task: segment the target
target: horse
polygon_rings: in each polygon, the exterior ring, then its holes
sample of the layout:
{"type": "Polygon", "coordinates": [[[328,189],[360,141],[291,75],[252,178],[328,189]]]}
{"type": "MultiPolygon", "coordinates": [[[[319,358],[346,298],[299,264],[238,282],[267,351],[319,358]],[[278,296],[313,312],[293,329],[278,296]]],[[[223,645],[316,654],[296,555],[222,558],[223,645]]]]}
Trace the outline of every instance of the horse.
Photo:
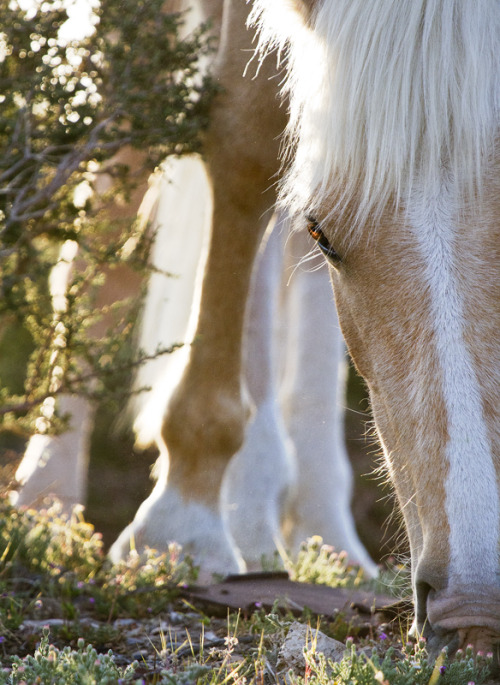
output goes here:
{"type": "MultiPolygon", "coordinates": [[[[204,162],[196,156],[168,160],[149,183],[146,175],[137,172],[144,168],[144,153],[126,148],[115,161],[135,170],[136,187],[128,205],[105,207],[110,220],[138,213],[144,226],[150,219],[155,237],[152,259],[157,269],[151,274],[139,332],[138,346],[152,355],[159,346],[172,347],[183,341],[185,346],[142,367],[135,381],[135,388],[153,386],[151,393],[140,393],[132,404],[138,441],[142,446],[157,444],[161,453],[154,492],[110,552],[115,561],[129,553],[132,541],[137,549],[147,546],[163,550],[175,539],[200,567],[200,581],[210,581],[213,574],[261,569],[263,557],[272,562],[278,549],[295,554],[304,540],[318,534],[325,543],[346,551],[351,561],[361,564],[370,577],[378,571],[359,539],[350,508],[352,473],[344,443],[342,401],[344,349],[325,269],[296,268],[297,255],[310,248],[299,234],[288,238],[286,214],[266,216],[267,232],[253,270],[253,285],[246,310],[244,357],[244,376],[253,410],[244,445],[233,458],[215,497],[221,499],[220,510],[207,521],[201,506],[199,520],[185,522],[187,506],[169,504],[167,455],[160,433],[165,405],[191,352],[200,305],[200,282],[204,271],[209,238],[212,197],[204,162]],[[332,312],[332,317],[321,317],[306,304],[312,290],[332,312]],[[321,339],[321,350],[312,358],[309,349],[321,339]],[[157,514],[165,499],[170,509],[157,514]],[[190,241],[186,243],[186,225],[191,229],[190,241]]],[[[54,409],[50,398],[42,413],[40,431],[31,438],[15,477],[20,488],[10,495],[17,507],[44,506],[48,497],[57,497],[67,513],[86,500],[86,480],[95,406],[84,397],[64,395],[58,399],[58,414],[71,416],[69,429],[58,437],[44,432],[43,416],[54,409]]],[[[95,307],[102,310],[119,298],[135,299],[140,289],[137,274],[123,264],[109,271],[95,307]]],[[[78,257],[75,243],[65,243],[50,280],[55,316],[64,310],[70,274],[78,257]]],[[[104,316],[89,332],[96,338],[104,335],[111,322],[104,316]]],[[[97,190],[104,194],[112,180],[101,173],[97,190]]],[[[202,470],[209,472],[211,456],[200,454],[202,470]]],[[[211,373],[206,383],[217,386],[217,377],[211,373]]],[[[191,474],[185,473],[185,488],[189,490],[191,474]]]]}
{"type": "MultiPolygon", "coordinates": [[[[197,531],[201,547],[227,535],[218,501],[228,464],[243,444],[250,405],[242,380],[242,343],[252,268],[267,221],[266,212],[276,204],[282,130],[287,129],[280,199],[298,230],[308,231],[328,264],[341,328],[352,358],[367,383],[378,436],[409,536],[416,630],[426,637],[431,653],[472,644],[476,650],[496,648],[500,637],[498,446],[500,421],[495,400],[500,373],[497,337],[499,322],[498,259],[499,255],[498,148],[500,6],[487,0],[475,4],[452,0],[328,0],[255,0],[250,7],[239,1],[200,0],[199,5],[221,39],[212,72],[222,85],[205,138],[205,162],[212,190],[212,230],[193,339],[170,393],[161,431],[163,463],[157,487],[111,550],[112,558],[122,557],[132,537],[138,547],[148,543],[150,520],[165,521],[162,536],[182,537],[186,529],[197,531]],[[260,74],[254,79],[241,77],[255,46],[247,22],[258,27],[260,56],[275,50],[278,56],[254,61],[260,74]],[[282,74],[288,113],[275,102],[282,74]]],[[[227,568],[239,567],[233,550],[226,545],[227,568]]],[[[322,343],[310,347],[313,356],[322,343]]]]}
{"type": "MultiPolygon", "coordinates": [[[[361,564],[369,576],[377,570],[358,538],[350,508],[352,476],[343,433],[344,344],[337,323],[326,270],[296,267],[297,256],[304,252],[303,236],[288,236],[286,216],[271,219],[254,271],[250,298],[247,305],[244,359],[245,376],[254,408],[243,448],[234,456],[223,482],[221,512],[231,546],[231,558],[239,561],[232,570],[261,570],[263,558],[273,562],[277,547],[294,555],[307,538],[314,534],[339,550],[347,550],[350,560],[361,564]],[[310,291],[317,291],[334,316],[318,319],[316,311],[306,307],[310,291]],[[320,369],[309,353],[312,329],[324,341],[320,369]],[[277,359],[277,343],[282,351],[277,359]]],[[[156,236],[152,258],[158,270],[151,275],[141,321],[139,347],[148,352],[186,340],[186,347],[142,366],[134,385],[138,388],[153,386],[153,390],[133,397],[138,441],[144,448],[152,443],[161,445],[160,430],[165,400],[182,367],[193,334],[187,331],[189,319],[196,319],[199,304],[196,292],[206,256],[210,192],[202,161],[195,157],[171,160],[149,194],[159,197],[154,219],[156,236]],[[201,250],[185,248],[184,225],[198,228],[201,250]]],[[[32,436],[15,477],[21,489],[10,494],[17,507],[46,507],[47,497],[56,497],[68,514],[76,504],[84,504],[90,440],[95,406],[84,397],[62,395],[58,403],[58,412],[71,416],[69,430],[58,436],[41,433],[32,436]]],[[[201,580],[210,580],[212,572],[227,573],[227,553],[215,536],[209,558],[196,538],[197,529],[187,530],[182,539],[183,547],[202,568],[201,580]]],[[[62,308],[75,244],[65,245],[51,280],[55,311],[62,308]]],[[[126,269],[122,267],[102,290],[99,306],[115,301],[117,291],[133,296],[139,288],[126,269]]],[[[145,513],[148,546],[164,549],[173,538],[163,535],[164,521],[145,513]]],[[[107,321],[101,321],[92,335],[103,334],[107,321]]],[[[126,532],[122,557],[130,547],[131,535],[126,532]]],[[[164,488],[167,480],[160,478],[156,489],[164,488]]],[[[150,214],[151,197],[144,200],[150,214]]]]}
{"type": "Polygon", "coordinates": [[[274,48],[286,58],[286,92],[290,100],[288,138],[291,161],[282,189],[282,200],[314,238],[330,266],[340,324],[356,366],[367,382],[375,423],[390,479],[395,487],[410,543],[412,584],[417,627],[434,653],[445,646],[452,650],[470,643],[477,649],[497,649],[500,632],[499,502],[498,481],[500,473],[498,388],[500,373],[498,334],[500,321],[498,265],[500,233],[498,119],[499,105],[500,3],[465,3],[455,0],[426,1],[296,0],[272,3],[256,0],[250,21],[260,27],[260,52],[274,48]]]}

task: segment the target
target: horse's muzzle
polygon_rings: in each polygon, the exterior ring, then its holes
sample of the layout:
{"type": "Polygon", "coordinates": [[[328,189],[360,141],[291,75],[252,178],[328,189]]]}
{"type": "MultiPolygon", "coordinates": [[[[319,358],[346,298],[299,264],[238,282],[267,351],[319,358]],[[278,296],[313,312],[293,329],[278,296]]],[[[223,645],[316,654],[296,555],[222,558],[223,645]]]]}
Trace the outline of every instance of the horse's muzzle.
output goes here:
{"type": "Polygon", "coordinates": [[[421,615],[419,621],[422,631],[428,642],[428,652],[435,657],[445,646],[451,654],[470,645],[476,653],[492,654],[495,671],[497,671],[500,661],[500,588],[496,586],[471,586],[467,588],[448,588],[439,592],[429,588],[426,599],[426,614],[424,623],[421,615]]]}

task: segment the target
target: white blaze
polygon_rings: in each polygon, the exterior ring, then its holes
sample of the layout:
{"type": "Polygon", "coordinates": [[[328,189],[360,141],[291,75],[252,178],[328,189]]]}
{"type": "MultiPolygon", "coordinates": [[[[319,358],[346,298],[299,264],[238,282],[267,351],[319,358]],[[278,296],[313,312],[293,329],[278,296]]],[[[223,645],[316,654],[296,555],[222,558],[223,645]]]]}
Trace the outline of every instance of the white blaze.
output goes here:
{"type": "Polygon", "coordinates": [[[488,432],[483,413],[480,388],[472,356],[464,341],[465,321],[463,300],[457,285],[457,276],[460,272],[460,265],[454,262],[455,223],[457,218],[457,204],[454,194],[444,182],[433,198],[414,190],[409,201],[408,215],[425,267],[425,278],[428,288],[438,361],[442,376],[442,387],[447,415],[448,439],[446,452],[449,468],[446,484],[446,510],[450,531],[450,582],[454,584],[490,584],[499,576],[498,544],[499,536],[499,508],[497,482],[488,432]]]}

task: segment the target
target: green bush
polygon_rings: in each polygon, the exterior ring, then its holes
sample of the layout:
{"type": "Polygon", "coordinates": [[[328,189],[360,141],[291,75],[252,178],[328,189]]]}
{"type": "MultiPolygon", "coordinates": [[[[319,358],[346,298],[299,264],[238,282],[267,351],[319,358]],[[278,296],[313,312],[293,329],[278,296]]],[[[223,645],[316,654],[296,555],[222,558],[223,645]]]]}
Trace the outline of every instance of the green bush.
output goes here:
{"type": "Polygon", "coordinates": [[[100,654],[90,645],[86,645],[82,639],[78,641],[78,647],[76,651],[67,646],[61,650],[49,643],[49,630],[44,628],[44,633],[39,646],[36,650],[34,656],[29,655],[23,658],[13,657],[11,668],[0,671],[0,685],[34,685],[38,683],[42,685],[114,685],[134,682],[133,675],[137,665],[133,663],[124,669],[117,667],[112,653],[100,654]]]}
{"type": "MultiPolygon", "coordinates": [[[[31,338],[33,347],[24,392],[15,395],[0,382],[0,426],[19,427],[21,421],[30,433],[39,414],[38,409],[47,398],[63,392],[100,396],[112,392],[124,395],[124,375],[140,362],[124,345],[136,313],[113,305],[116,322],[104,340],[90,341],[86,331],[100,314],[93,305],[93,295],[103,281],[103,266],[111,267],[125,260],[145,273],[149,239],[131,220],[110,221],[105,210],[113,200],[128,201],[138,170],[113,161],[114,155],[126,146],[146,151],[145,172],[151,171],[168,155],[199,151],[214,87],[209,79],[199,75],[199,60],[213,50],[205,25],[181,41],[182,15],[162,12],[163,0],[102,0],[95,12],[95,30],[77,41],[60,41],[60,30],[67,18],[65,4],[55,0],[34,1],[28,8],[17,0],[0,0],[0,214],[0,340],[6,318],[21,323],[31,338]],[[66,311],[54,316],[48,288],[48,274],[58,258],[60,245],[69,238],[79,245],[79,265],[68,289],[66,311]],[[103,168],[114,183],[108,195],[97,197],[93,190],[103,168]]],[[[53,416],[45,428],[64,428],[64,417],[53,416]]]]}

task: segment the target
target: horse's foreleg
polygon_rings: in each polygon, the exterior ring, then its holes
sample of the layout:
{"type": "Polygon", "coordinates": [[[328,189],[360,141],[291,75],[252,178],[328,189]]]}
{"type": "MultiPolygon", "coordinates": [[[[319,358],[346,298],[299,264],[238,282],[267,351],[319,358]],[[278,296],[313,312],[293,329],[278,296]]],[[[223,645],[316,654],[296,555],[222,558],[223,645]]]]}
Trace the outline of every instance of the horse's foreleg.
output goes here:
{"type": "Polygon", "coordinates": [[[223,197],[223,186],[214,184],[214,204],[212,238],[203,283],[199,318],[192,345],[175,352],[185,363],[180,380],[170,398],[160,440],[161,458],[158,481],[151,495],[141,506],[133,522],[122,534],[110,550],[111,558],[116,561],[127,554],[131,544],[140,549],[146,546],[163,549],[172,541],[176,541],[202,566],[203,578],[208,580],[212,572],[237,572],[243,567],[225,528],[220,512],[219,502],[222,479],[228,462],[241,445],[249,412],[241,377],[241,351],[245,305],[253,261],[261,234],[259,227],[260,212],[242,226],[242,219],[231,216],[228,224],[224,217],[230,215],[230,196],[223,197]],[[234,231],[240,239],[235,241],[234,231]]]}
{"type": "MultiPolygon", "coordinates": [[[[245,309],[254,259],[267,221],[264,214],[274,204],[274,193],[268,190],[277,169],[278,143],[276,139],[282,127],[281,114],[277,119],[274,98],[274,86],[263,73],[256,82],[242,77],[248,54],[242,49],[250,46],[250,36],[241,35],[246,9],[243,2],[231,8],[239,17],[227,16],[224,35],[235,40],[230,49],[223,38],[216,71],[224,90],[216,99],[206,140],[205,156],[213,193],[212,235],[203,283],[199,319],[186,367],[169,403],[162,430],[164,460],[157,486],[151,496],[141,507],[134,521],[113,546],[111,553],[114,560],[126,553],[129,539],[133,538],[137,547],[150,546],[164,548],[169,541],[177,541],[200,563],[205,572],[239,570],[241,566],[222,520],[219,503],[221,484],[228,462],[241,446],[249,410],[242,382],[242,343],[245,309]]],[[[184,228],[187,243],[191,237],[188,224],[184,228]]]]}
{"type": "MultiPolygon", "coordinates": [[[[90,439],[93,424],[94,404],[82,395],[61,394],[47,399],[42,408],[36,431],[29,441],[16,474],[19,491],[11,493],[11,500],[18,506],[43,506],[45,497],[58,498],[68,514],[74,505],[85,503],[90,439]],[[55,410],[61,416],[68,416],[69,425],[67,430],[59,435],[48,435],[44,416],[55,410]]],[[[135,299],[140,291],[140,275],[123,262],[114,268],[102,267],[102,273],[105,277],[104,285],[96,292],[95,311],[103,311],[118,300],[135,299]]],[[[114,202],[102,208],[108,217],[118,221],[135,217],[147,187],[148,172],[143,168],[144,154],[125,147],[116,157],[114,161],[130,165],[137,184],[128,203],[114,202]]],[[[64,314],[67,304],[66,297],[73,269],[81,267],[77,244],[68,240],[61,248],[59,260],[52,271],[50,279],[50,289],[55,320],[64,314]]],[[[97,340],[106,334],[113,324],[112,318],[105,316],[89,329],[89,336],[97,340]]],[[[104,172],[97,182],[97,193],[104,193],[113,181],[104,172]]],[[[54,377],[54,384],[57,389],[58,379],[54,377]]],[[[81,359],[82,368],[86,368],[86,363],[81,359]]],[[[109,241],[113,240],[116,236],[108,236],[109,241]]]]}
{"type": "Polygon", "coordinates": [[[288,232],[288,225],[272,220],[265,244],[259,255],[252,279],[252,285],[247,314],[245,350],[245,376],[255,411],[247,430],[244,445],[231,462],[224,482],[223,497],[223,511],[233,536],[250,570],[261,569],[263,558],[272,559],[278,547],[284,548],[281,533],[282,508],[295,478],[293,446],[286,432],[277,395],[277,355],[281,353],[275,344],[275,335],[280,309],[280,296],[283,262],[283,231],[288,232]]]}

